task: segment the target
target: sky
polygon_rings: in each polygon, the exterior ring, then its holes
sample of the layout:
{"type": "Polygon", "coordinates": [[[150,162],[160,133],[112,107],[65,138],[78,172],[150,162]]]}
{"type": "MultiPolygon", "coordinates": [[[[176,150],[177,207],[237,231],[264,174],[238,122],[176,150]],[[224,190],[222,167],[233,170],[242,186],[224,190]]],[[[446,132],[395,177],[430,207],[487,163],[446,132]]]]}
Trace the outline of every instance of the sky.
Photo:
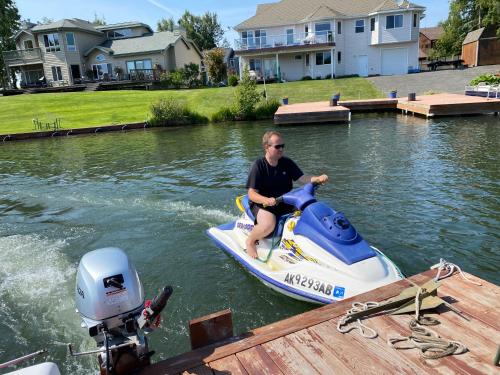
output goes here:
{"type": "MultiPolygon", "coordinates": [[[[55,20],[66,18],[79,18],[92,21],[97,13],[98,18],[104,18],[108,24],[129,21],[137,21],[148,24],[155,30],[157,21],[163,18],[173,17],[177,21],[186,9],[196,15],[201,15],[207,11],[214,12],[218,15],[219,21],[226,32],[225,37],[232,45],[238,34],[231,28],[255,14],[256,5],[260,3],[273,2],[265,0],[247,0],[242,3],[234,0],[182,0],[87,0],[83,1],[67,0],[15,0],[22,19],[29,19],[33,23],[45,17],[55,20]]],[[[447,0],[414,0],[413,2],[426,7],[426,17],[422,20],[421,27],[427,27],[436,26],[438,22],[447,18],[449,5],[447,0]]],[[[363,1],[361,0],[346,0],[350,1],[363,1]]]]}

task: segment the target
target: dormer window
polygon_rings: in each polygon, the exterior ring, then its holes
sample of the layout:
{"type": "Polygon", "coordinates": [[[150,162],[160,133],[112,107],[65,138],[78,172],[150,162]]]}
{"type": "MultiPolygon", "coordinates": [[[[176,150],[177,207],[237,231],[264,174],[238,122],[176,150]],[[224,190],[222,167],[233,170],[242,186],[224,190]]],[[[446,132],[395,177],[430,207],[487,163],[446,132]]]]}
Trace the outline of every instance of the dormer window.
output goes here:
{"type": "Polygon", "coordinates": [[[52,33],[54,34],[47,34],[43,35],[44,43],[46,50],[46,52],[53,52],[60,51],[60,47],[58,34],[56,33],[52,33]]]}
{"type": "Polygon", "coordinates": [[[386,29],[402,28],[403,26],[403,15],[401,14],[397,15],[392,15],[386,16],[386,29]]]}
{"type": "Polygon", "coordinates": [[[112,39],[121,38],[131,37],[133,36],[132,29],[128,28],[126,29],[111,30],[107,32],[108,38],[112,39]]]}
{"type": "Polygon", "coordinates": [[[24,49],[33,49],[33,41],[31,40],[25,40],[24,43],[24,49]]]}

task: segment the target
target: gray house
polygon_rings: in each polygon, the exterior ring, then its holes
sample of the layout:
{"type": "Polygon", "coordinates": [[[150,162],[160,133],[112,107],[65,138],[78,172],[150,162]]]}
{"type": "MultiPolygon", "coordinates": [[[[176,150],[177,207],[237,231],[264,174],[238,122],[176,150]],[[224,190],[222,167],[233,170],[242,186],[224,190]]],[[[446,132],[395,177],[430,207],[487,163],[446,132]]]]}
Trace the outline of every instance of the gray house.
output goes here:
{"type": "Polygon", "coordinates": [[[3,57],[8,70],[20,76],[22,84],[27,86],[39,84],[44,79],[49,85],[56,86],[80,83],[83,79],[102,80],[139,77],[145,79],[151,78],[155,70],[174,70],[190,63],[201,65],[202,54],[194,43],[186,37],[182,30],[155,33],[148,25],[138,22],[128,22],[101,26],[97,26],[87,21],[75,18],[61,20],[49,24],[39,25],[24,23],[22,29],[14,36],[17,50],[4,52],[3,57]]]}

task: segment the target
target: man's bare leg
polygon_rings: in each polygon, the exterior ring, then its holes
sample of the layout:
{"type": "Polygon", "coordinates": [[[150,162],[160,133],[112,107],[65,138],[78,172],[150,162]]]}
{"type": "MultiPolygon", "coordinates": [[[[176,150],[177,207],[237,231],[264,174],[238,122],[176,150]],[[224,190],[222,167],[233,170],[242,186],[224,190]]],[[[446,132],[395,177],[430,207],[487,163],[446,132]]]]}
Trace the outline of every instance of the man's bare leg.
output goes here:
{"type": "Polygon", "coordinates": [[[276,224],[276,220],[275,215],[263,209],[259,209],[257,213],[257,223],[249,234],[246,242],[247,254],[251,257],[255,259],[258,257],[256,246],[256,241],[261,239],[268,235],[273,231],[276,224]]]}

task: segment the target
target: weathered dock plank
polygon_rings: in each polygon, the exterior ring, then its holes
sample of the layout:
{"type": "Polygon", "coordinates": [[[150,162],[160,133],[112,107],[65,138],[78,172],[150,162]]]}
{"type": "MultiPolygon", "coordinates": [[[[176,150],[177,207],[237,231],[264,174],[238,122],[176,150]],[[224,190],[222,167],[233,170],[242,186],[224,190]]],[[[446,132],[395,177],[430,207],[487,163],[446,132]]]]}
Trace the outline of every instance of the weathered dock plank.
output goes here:
{"type": "Polygon", "coordinates": [[[215,375],[226,375],[229,373],[233,375],[248,375],[248,373],[243,366],[236,356],[234,354],[216,361],[211,362],[210,365],[215,375]]]}
{"type": "Polygon", "coordinates": [[[259,345],[256,346],[241,352],[237,353],[236,356],[250,375],[266,374],[267,375],[277,375],[284,374],[278,366],[264,349],[259,345]]]}
{"type": "Polygon", "coordinates": [[[396,111],[397,109],[398,99],[384,98],[386,99],[368,99],[358,100],[340,101],[338,104],[349,109],[353,113],[357,112],[361,112],[392,111],[396,111]]]}

